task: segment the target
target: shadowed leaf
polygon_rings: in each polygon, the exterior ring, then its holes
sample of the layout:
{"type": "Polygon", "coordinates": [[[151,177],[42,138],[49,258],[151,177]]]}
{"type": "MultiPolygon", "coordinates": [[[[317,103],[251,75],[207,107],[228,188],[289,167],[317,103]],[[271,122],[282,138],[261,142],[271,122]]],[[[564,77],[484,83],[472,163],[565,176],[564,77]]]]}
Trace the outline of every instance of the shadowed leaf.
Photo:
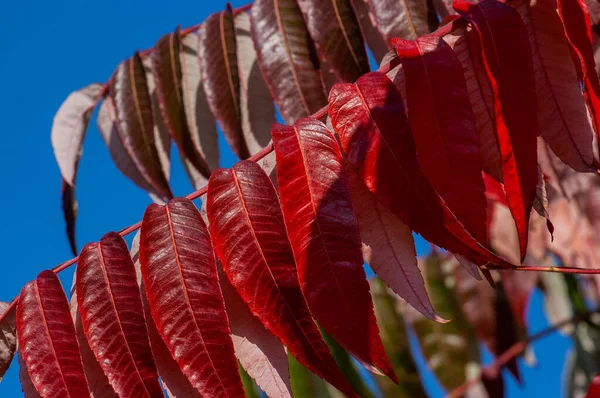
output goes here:
{"type": "Polygon", "coordinates": [[[4,314],[9,304],[4,302],[0,302],[0,314],[5,316],[0,324],[0,383],[4,375],[8,369],[12,361],[17,348],[16,325],[16,307],[14,307],[5,315],[4,314]]]}

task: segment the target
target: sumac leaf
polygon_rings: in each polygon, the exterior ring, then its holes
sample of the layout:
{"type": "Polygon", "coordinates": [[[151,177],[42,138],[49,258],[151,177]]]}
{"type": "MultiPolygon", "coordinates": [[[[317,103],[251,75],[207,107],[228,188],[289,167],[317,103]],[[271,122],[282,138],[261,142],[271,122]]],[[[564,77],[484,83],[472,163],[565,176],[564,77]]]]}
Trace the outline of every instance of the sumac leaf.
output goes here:
{"type": "Polygon", "coordinates": [[[537,116],[537,103],[533,65],[527,30],[518,12],[506,4],[491,0],[485,0],[476,4],[460,0],[454,2],[455,10],[472,23],[474,28],[468,36],[470,43],[482,54],[486,72],[494,94],[494,113],[498,146],[502,157],[502,172],[509,205],[519,233],[521,259],[523,261],[527,248],[528,222],[535,195],[538,177],[537,170],[537,145],[536,141],[539,131],[537,116]]]}
{"type": "Polygon", "coordinates": [[[17,308],[17,332],[20,351],[31,379],[36,389],[43,398],[70,397],[90,397],[83,368],[74,327],[71,317],[67,300],[58,277],[51,271],[42,271],[35,280],[25,285],[21,291],[17,308]]]}
{"type": "Polygon", "coordinates": [[[589,13],[585,0],[557,0],[558,13],[564,27],[564,31],[571,47],[571,55],[576,67],[579,78],[584,87],[584,92],[588,107],[596,129],[596,134],[600,137],[600,83],[596,68],[594,57],[594,52],[592,42],[592,32],[589,13]]]}
{"type": "MultiPolygon", "coordinates": [[[[210,171],[219,167],[219,157],[218,136],[216,123],[208,104],[202,83],[202,74],[201,61],[198,54],[199,35],[193,31],[180,40],[180,59],[182,74],[182,88],[186,119],[192,142],[206,162],[210,171]]],[[[188,158],[182,160],[187,169],[197,172],[188,158]]],[[[202,186],[206,183],[208,176],[203,176],[202,186]]],[[[196,189],[200,188],[199,184],[195,184],[196,189]]]]}
{"type": "Polygon", "coordinates": [[[341,391],[352,396],[353,391],[337,367],[324,342],[302,295],[293,256],[276,193],[268,177],[256,163],[242,160],[231,169],[221,169],[214,172],[209,181],[207,207],[211,234],[215,243],[215,250],[229,279],[253,314],[259,318],[265,327],[285,344],[292,355],[316,374],[325,379],[341,391]],[[256,294],[259,288],[262,294],[256,294]]]}
{"type": "Polygon", "coordinates": [[[381,32],[388,43],[395,37],[412,40],[429,32],[426,1],[422,0],[408,0],[404,2],[392,0],[368,0],[371,12],[373,13],[376,25],[381,32]]]}
{"type": "Polygon", "coordinates": [[[570,57],[570,47],[560,18],[556,11],[557,5],[555,0],[539,0],[532,7],[527,0],[510,3],[520,14],[528,31],[535,73],[536,92],[540,105],[538,109],[538,117],[541,133],[555,154],[566,164],[578,171],[592,171],[594,160],[592,146],[594,131],[588,116],[585,100],[580,88],[576,69],[570,57]]]}
{"type": "Polygon", "coordinates": [[[240,397],[244,396],[231,341],[228,320],[219,284],[213,251],[208,232],[199,212],[191,201],[184,199],[176,199],[163,206],[151,205],[145,212],[141,228],[140,259],[144,285],[154,322],[169,350],[190,382],[202,395],[240,397]]]}
{"type": "Polygon", "coordinates": [[[161,37],[154,46],[152,54],[152,72],[156,81],[156,89],[162,117],[169,132],[179,149],[196,169],[200,173],[206,177],[210,176],[210,170],[205,159],[193,143],[187,123],[183,97],[182,69],[179,55],[180,49],[179,28],[172,32],[161,37]]]}
{"type": "Polygon", "coordinates": [[[1,323],[0,321],[0,382],[8,369],[12,361],[17,348],[16,323],[16,307],[13,306],[8,313],[4,314],[7,309],[9,304],[4,302],[0,302],[0,315],[4,317],[1,323]]]}
{"type": "MultiPolygon", "coordinates": [[[[115,112],[115,133],[118,139],[120,145],[131,160],[137,171],[143,178],[161,198],[166,199],[173,197],[168,182],[164,173],[156,147],[153,128],[154,123],[150,96],[146,79],[146,75],[141,57],[137,52],[133,57],[122,62],[117,68],[112,78],[111,91],[115,112]]],[[[112,144],[107,144],[110,150],[112,144]]],[[[114,135],[111,131],[111,140],[114,135]]]]}
{"type": "Polygon", "coordinates": [[[21,389],[25,398],[40,398],[41,396],[36,389],[32,381],[23,358],[19,352],[18,356],[19,372],[19,380],[21,384],[21,389]]]}
{"type": "Polygon", "coordinates": [[[393,44],[403,66],[407,93],[408,115],[411,130],[413,134],[420,166],[434,188],[469,233],[482,244],[486,245],[486,203],[476,127],[460,62],[451,47],[439,37],[431,35],[419,38],[414,42],[394,38],[393,44]]]}
{"type": "Polygon", "coordinates": [[[418,266],[412,232],[408,226],[401,221],[382,204],[376,198],[353,171],[347,168],[346,173],[359,226],[362,243],[362,250],[364,259],[385,284],[412,306],[428,318],[439,322],[444,320],[437,315],[430,301],[425,288],[425,284],[418,266]]]}
{"type": "Polygon", "coordinates": [[[119,396],[153,397],[162,396],[162,390],[159,383],[155,363],[152,356],[139,288],[136,279],[136,272],[126,243],[119,234],[112,232],[103,236],[99,243],[89,243],[81,251],[76,272],[76,286],[78,301],[78,310],[81,315],[83,327],[90,346],[109,381],[119,396]]]}
{"type": "Polygon", "coordinates": [[[335,75],[339,81],[353,82],[363,74],[369,72],[370,69],[365,48],[364,39],[350,0],[302,0],[300,4],[304,14],[308,30],[315,43],[316,48],[321,58],[335,75]]]}
{"type": "Polygon", "coordinates": [[[66,226],[66,232],[72,254],[77,255],[76,237],[75,233],[76,219],[78,211],[78,204],[76,199],[74,186],[69,185],[63,178],[61,189],[62,208],[66,226]]]}
{"type": "Polygon", "coordinates": [[[293,123],[296,119],[308,116],[323,107],[327,102],[318,70],[319,63],[313,43],[303,19],[301,11],[295,0],[256,0],[251,9],[251,26],[252,36],[259,62],[260,69],[279,108],[284,120],[288,123],[293,123]]]}
{"type": "Polygon", "coordinates": [[[372,72],[360,78],[356,84],[336,84],[331,91],[329,113],[334,128],[339,136],[348,161],[371,192],[401,220],[426,239],[457,254],[462,254],[479,265],[489,262],[505,265],[505,261],[492,254],[469,234],[430,184],[418,164],[414,141],[405,115],[401,97],[393,83],[382,72],[372,72]]]}
{"type": "Polygon", "coordinates": [[[375,25],[374,21],[374,17],[369,9],[368,0],[351,0],[352,5],[354,10],[366,43],[374,57],[377,64],[380,64],[384,56],[389,50],[388,45],[383,37],[381,33],[375,25]]]}
{"type": "Polygon", "coordinates": [[[249,157],[248,149],[244,139],[241,122],[240,99],[240,78],[238,70],[237,51],[233,12],[230,4],[228,4],[226,10],[210,15],[201,26],[199,30],[199,56],[201,60],[202,74],[202,81],[208,102],[213,113],[221,125],[225,137],[236,155],[242,159],[249,157]]]}
{"type": "Polygon", "coordinates": [[[70,94],[67,98],[61,105],[54,118],[51,133],[51,140],[55,156],[63,178],[69,185],[74,186],[79,161],[81,157],[84,137],[97,99],[103,87],[98,83],[94,83],[70,94]]]}
{"type": "Polygon", "coordinates": [[[345,175],[340,150],[336,139],[323,123],[313,119],[305,118],[296,122],[294,126],[274,125],[272,133],[277,162],[277,178],[284,218],[297,266],[300,285],[312,313],[318,324],[356,358],[370,368],[377,368],[392,379],[397,380],[383,347],[376,322],[368,284],[363,267],[359,229],[345,175]]]}
{"type": "Polygon", "coordinates": [[[240,106],[241,120],[244,139],[250,155],[254,154],[268,145],[271,138],[270,129],[275,120],[275,106],[267,85],[260,71],[256,52],[252,41],[250,15],[246,13],[239,13],[234,19],[235,29],[238,68],[240,79],[240,106]]]}

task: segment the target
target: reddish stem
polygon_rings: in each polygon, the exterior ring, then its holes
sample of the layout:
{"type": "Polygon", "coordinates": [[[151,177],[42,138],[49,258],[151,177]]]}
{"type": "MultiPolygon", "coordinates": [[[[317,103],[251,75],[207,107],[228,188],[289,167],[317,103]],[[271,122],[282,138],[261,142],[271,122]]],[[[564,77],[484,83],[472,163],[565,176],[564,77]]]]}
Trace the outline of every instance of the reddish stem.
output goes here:
{"type": "Polygon", "coordinates": [[[489,264],[479,267],[483,270],[510,270],[514,271],[537,272],[567,273],[570,274],[600,274],[600,269],[593,269],[573,267],[559,266],[527,266],[525,265],[508,267],[504,265],[500,266],[497,266],[493,264],[489,264]]]}

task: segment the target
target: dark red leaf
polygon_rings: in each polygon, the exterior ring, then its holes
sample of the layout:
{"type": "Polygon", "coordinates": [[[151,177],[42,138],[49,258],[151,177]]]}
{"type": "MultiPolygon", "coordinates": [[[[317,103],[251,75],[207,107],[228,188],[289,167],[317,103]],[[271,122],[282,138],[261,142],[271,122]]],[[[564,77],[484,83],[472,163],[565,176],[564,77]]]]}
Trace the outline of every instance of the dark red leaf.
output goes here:
{"type": "Polygon", "coordinates": [[[500,264],[506,264],[504,260],[497,257],[475,240],[464,228],[433,188],[418,165],[414,141],[404,113],[404,108],[400,94],[394,85],[383,73],[374,72],[361,77],[356,84],[336,84],[330,94],[330,105],[329,112],[334,128],[340,137],[341,143],[349,162],[356,170],[371,192],[398,217],[415,231],[431,242],[452,252],[463,255],[480,265],[489,262],[500,264]]]}
{"type": "Polygon", "coordinates": [[[210,174],[210,169],[205,159],[194,144],[187,122],[183,94],[182,69],[180,57],[180,49],[179,28],[175,32],[162,36],[155,45],[151,57],[152,72],[156,82],[156,92],[162,118],[169,133],[175,142],[179,149],[196,169],[207,178],[210,174]]]}
{"type": "MultiPolygon", "coordinates": [[[[515,322],[515,314],[512,313],[511,307],[503,287],[500,283],[496,290],[495,314],[496,318],[496,340],[495,344],[496,348],[496,354],[499,355],[503,353],[519,341],[519,337],[515,322]]],[[[505,364],[507,368],[515,377],[517,381],[521,381],[521,378],[516,358],[513,358],[505,364]]]]}
{"type": "Polygon", "coordinates": [[[231,7],[228,3],[226,10],[210,15],[201,26],[199,30],[199,56],[202,61],[202,82],[208,103],[213,113],[219,122],[226,139],[233,150],[242,160],[250,156],[243,134],[241,122],[240,99],[240,79],[238,69],[237,48],[234,25],[234,19],[231,7]]]}
{"type": "Polygon", "coordinates": [[[308,30],[314,41],[320,57],[328,64],[339,81],[353,82],[363,74],[370,71],[363,36],[350,0],[303,0],[302,4],[308,30]]]}
{"type": "Polygon", "coordinates": [[[164,206],[153,204],[145,212],[141,229],[140,252],[141,271],[150,308],[157,329],[174,358],[193,386],[204,396],[245,397],[240,380],[222,294],[219,285],[213,250],[208,231],[198,211],[192,202],[186,199],[174,199],[164,206]]]}
{"type": "Polygon", "coordinates": [[[504,398],[505,394],[504,393],[505,391],[504,380],[501,373],[498,371],[492,371],[487,369],[483,369],[481,376],[481,381],[488,395],[488,398],[504,398]]]}
{"type": "Polygon", "coordinates": [[[502,172],[510,210],[516,223],[519,236],[521,259],[523,261],[527,248],[528,222],[535,195],[538,178],[537,173],[537,148],[536,137],[540,134],[537,119],[537,102],[532,58],[527,29],[517,11],[505,4],[494,0],[487,0],[474,4],[461,0],[457,0],[454,4],[457,11],[471,22],[474,28],[468,35],[471,44],[483,57],[486,72],[494,94],[494,111],[497,139],[502,159],[502,172]]]}
{"type": "Polygon", "coordinates": [[[116,124],[116,133],[121,144],[144,179],[161,198],[166,199],[171,198],[172,194],[166,177],[164,174],[156,147],[153,128],[154,124],[150,96],[146,79],[146,75],[140,54],[136,52],[134,56],[122,62],[117,68],[112,79],[111,92],[114,99],[116,124]]]}
{"type": "Polygon", "coordinates": [[[596,375],[592,380],[589,385],[586,397],[584,398],[600,398],[600,375],[596,375]]]}
{"type": "Polygon", "coordinates": [[[351,0],[352,5],[362,31],[366,43],[374,57],[377,64],[380,64],[384,56],[389,50],[388,45],[380,32],[374,24],[374,19],[368,5],[368,0],[351,0]]]}
{"type": "Polygon", "coordinates": [[[590,18],[585,0],[558,0],[558,13],[563,24],[565,33],[571,47],[571,54],[577,70],[579,78],[584,86],[584,92],[590,113],[593,119],[597,135],[600,135],[600,84],[595,65],[590,18]]]}
{"type": "Polygon", "coordinates": [[[211,234],[215,243],[215,250],[229,279],[255,316],[288,347],[290,353],[311,370],[348,395],[355,396],[353,390],[337,367],[311,316],[301,291],[291,246],[287,237],[284,222],[276,192],[269,178],[256,163],[249,161],[238,162],[232,169],[220,169],[214,172],[209,181],[207,208],[211,234]]]}
{"type": "Polygon", "coordinates": [[[414,137],[420,166],[433,187],[469,233],[482,244],[486,245],[486,206],[478,137],[461,64],[451,47],[439,37],[431,35],[422,37],[413,42],[395,38],[393,44],[402,64],[405,76],[409,124],[414,137]]]}
{"type": "Polygon", "coordinates": [[[62,208],[66,226],[66,231],[71,251],[75,257],[77,255],[77,251],[75,231],[77,213],[78,211],[78,204],[76,199],[74,186],[70,185],[67,181],[63,179],[61,188],[62,204],[62,208]]]}
{"type": "Polygon", "coordinates": [[[52,271],[42,271],[35,280],[24,286],[20,294],[17,306],[17,332],[19,348],[30,376],[36,389],[43,398],[70,397],[90,397],[80,355],[74,326],[71,317],[67,299],[57,276],[52,271]]]}
{"type": "Polygon", "coordinates": [[[429,33],[426,2],[421,0],[409,0],[405,1],[387,0],[368,0],[370,9],[373,14],[378,28],[381,32],[389,44],[394,37],[413,40],[420,36],[429,33]]]}
{"type": "Polygon", "coordinates": [[[284,217],[295,258],[301,287],[311,312],[320,326],[361,362],[372,368],[377,368],[397,382],[396,377],[384,350],[375,319],[368,283],[362,266],[363,262],[359,229],[345,175],[339,146],[334,136],[322,122],[306,118],[296,122],[294,126],[274,125],[272,133],[277,162],[277,176],[284,217]]]}
{"type": "Polygon", "coordinates": [[[81,316],[85,334],[92,350],[113,388],[120,396],[141,397],[162,397],[162,390],[159,384],[155,363],[152,355],[139,287],[136,280],[136,272],[126,243],[118,233],[112,232],[103,236],[99,243],[89,243],[81,251],[76,272],[76,288],[78,300],[78,310],[81,316]]]}
{"type": "Polygon", "coordinates": [[[251,9],[251,29],[261,71],[280,110],[284,120],[288,123],[292,123],[298,118],[308,116],[323,107],[327,102],[318,70],[319,62],[314,45],[310,37],[301,12],[296,0],[256,0],[251,9]]]}

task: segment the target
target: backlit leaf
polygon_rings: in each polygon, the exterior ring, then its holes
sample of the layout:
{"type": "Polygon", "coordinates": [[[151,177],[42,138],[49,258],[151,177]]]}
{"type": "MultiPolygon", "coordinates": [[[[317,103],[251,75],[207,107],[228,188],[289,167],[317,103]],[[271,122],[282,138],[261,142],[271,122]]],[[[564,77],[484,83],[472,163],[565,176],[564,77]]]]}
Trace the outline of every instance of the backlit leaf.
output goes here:
{"type": "Polygon", "coordinates": [[[202,394],[207,396],[226,394],[232,397],[243,397],[244,395],[234,355],[234,351],[229,332],[229,325],[219,284],[213,251],[208,232],[200,214],[191,201],[184,199],[175,199],[164,206],[152,205],[145,212],[141,228],[140,259],[144,285],[154,322],[169,350],[192,385],[202,394]]]}
{"type": "Polygon", "coordinates": [[[359,77],[370,70],[367,57],[363,36],[350,0],[301,0],[300,5],[303,10],[308,30],[315,43],[316,48],[321,58],[340,81],[353,82],[359,77]]]}
{"type": "Polygon", "coordinates": [[[502,157],[502,171],[509,207],[516,223],[519,236],[521,259],[525,257],[527,247],[528,223],[538,179],[537,166],[536,138],[539,134],[537,115],[538,106],[535,91],[535,80],[527,29],[517,11],[505,4],[492,0],[485,0],[476,4],[459,0],[454,3],[455,9],[472,23],[474,28],[468,35],[469,44],[478,47],[483,58],[486,72],[494,94],[494,116],[498,146],[502,157]]]}
{"type": "Polygon", "coordinates": [[[75,331],[69,309],[68,303],[58,277],[52,271],[42,271],[35,280],[30,282],[24,286],[20,294],[16,312],[18,342],[20,351],[34,386],[43,398],[70,397],[90,397],[80,355],[75,331]]]}
{"type": "Polygon", "coordinates": [[[226,139],[236,155],[243,160],[250,156],[242,131],[240,103],[240,78],[238,70],[237,49],[233,12],[230,4],[228,4],[226,10],[210,15],[199,28],[199,56],[201,60],[202,73],[203,77],[202,81],[207,100],[213,113],[219,122],[226,139]]]}
{"type": "Polygon", "coordinates": [[[306,118],[298,121],[292,126],[275,125],[271,130],[276,154],[278,187],[284,216],[298,270],[301,287],[312,314],[320,326],[361,362],[370,368],[376,367],[391,378],[396,379],[380,339],[368,286],[363,268],[359,228],[343,168],[341,153],[336,139],[323,123],[313,119],[306,118]]]}
{"type": "Polygon", "coordinates": [[[486,245],[486,206],[476,125],[460,63],[451,47],[439,37],[431,35],[422,37],[413,42],[395,39],[393,44],[403,66],[407,96],[408,118],[415,142],[420,166],[433,187],[469,233],[482,244],[486,245]]]}
{"type": "MultiPolygon", "coordinates": [[[[117,68],[112,78],[111,93],[114,100],[114,129],[102,128],[106,143],[116,164],[126,154],[135,167],[136,173],[141,175],[146,183],[163,199],[169,199],[172,195],[156,147],[154,132],[154,122],[150,95],[148,89],[145,70],[140,56],[137,52],[133,57],[122,62],[117,68]],[[116,149],[118,146],[124,153],[116,149]]],[[[99,118],[98,123],[104,125],[104,121],[99,118]]],[[[132,180],[140,185],[137,179],[132,180]]],[[[106,99],[103,104],[107,103],[106,99]]],[[[125,170],[121,169],[126,174],[125,170]]]]}
{"type": "Polygon", "coordinates": [[[18,356],[19,372],[19,380],[21,384],[21,390],[24,394],[24,398],[40,398],[41,396],[37,391],[34,386],[24,361],[21,354],[19,352],[18,356]]]}
{"type": "Polygon", "coordinates": [[[324,378],[348,395],[353,395],[353,391],[337,367],[311,316],[301,292],[291,247],[287,238],[285,226],[275,191],[268,177],[255,162],[243,161],[236,164],[233,169],[220,169],[214,173],[209,181],[207,208],[212,238],[215,243],[215,250],[229,279],[253,314],[259,318],[264,326],[287,346],[291,354],[316,374],[324,378]]]}
{"type": "Polygon", "coordinates": [[[163,121],[167,129],[180,151],[189,162],[198,172],[206,177],[211,174],[206,160],[193,143],[192,137],[187,123],[183,95],[182,68],[180,58],[180,47],[179,28],[172,33],[166,34],[157,41],[151,54],[152,64],[152,70],[156,83],[156,91],[163,121]]]}
{"type": "Polygon", "coordinates": [[[310,37],[301,12],[296,0],[256,0],[251,9],[251,26],[252,36],[259,62],[260,69],[286,123],[293,123],[296,119],[308,116],[323,107],[327,102],[318,70],[319,63],[313,41],[310,37]]]}
{"type": "Polygon", "coordinates": [[[401,97],[394,85],[382,72],[372,72],[360,78],[356,84],[336,84],[330,94],[330,104],[329,113],[334,127],[339,136],[349,164],[353,167],[372,193],[401,220],[429,241],[458,254],[462,254],[479,265],[490,261],[499,264],[505,263],[480,244],[468,233],[429,183],[418,164],[414,142],[405,116],[401,97]]]}
{"type": "Polygon", "coordinates": [[[137,283],[135,269],[127,245],[121,236],[113,231],[103,236],[99,242],[87,244],[81,252],[76,272],[77,279],[76,284],[78,303],[78,310],[81,315],[83,326],[89,345],[116,392],[121,396],[155,397],[162,393],[154,360],[152,356],[139,288],[137,283]]]}

